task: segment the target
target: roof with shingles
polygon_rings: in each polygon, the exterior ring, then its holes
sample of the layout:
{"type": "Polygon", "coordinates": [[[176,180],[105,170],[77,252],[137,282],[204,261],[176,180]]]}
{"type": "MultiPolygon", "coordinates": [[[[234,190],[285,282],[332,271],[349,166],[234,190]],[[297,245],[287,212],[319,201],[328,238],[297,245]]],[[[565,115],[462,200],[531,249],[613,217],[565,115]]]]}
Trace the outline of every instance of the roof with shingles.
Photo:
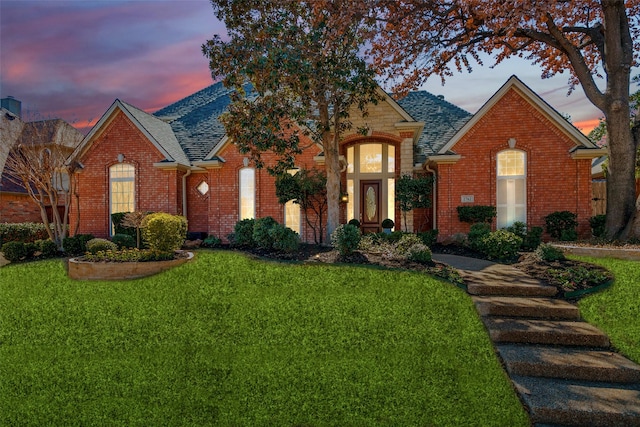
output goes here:
{"type": "Polygon", "coordinates": [[[225,135],[224,127],[218,118],[222,113],[226,112],[231,101],[229,95],[234,90],[225,88],[221,82],[210,86],[155,112],[155,116],[169,124],[186,156],[192,161],[203,160],[213,147],[223,139],[225,135]]]}
{"type": "Polygon", "coordinates": [[[120,103],[130,114],[155,140],[171,157],[175,161],[188,166],[190,163],[173,131],[171,126],[167,123],[158,118],[143,111],[127,103],[120,100],[120,103]]]}
{"type": "Polygon", "coordinates": [[[418,140],[415,158],[415,163],[420,163],[424,161],[427,156],[437,153],[451,138],[472,116],[472,114],[444,100],[444,98],[436,96],[426,91],[416,91],[411,93],[396,102],[417,121],[423,121],[425,124],[421,135],[418,140]]]}

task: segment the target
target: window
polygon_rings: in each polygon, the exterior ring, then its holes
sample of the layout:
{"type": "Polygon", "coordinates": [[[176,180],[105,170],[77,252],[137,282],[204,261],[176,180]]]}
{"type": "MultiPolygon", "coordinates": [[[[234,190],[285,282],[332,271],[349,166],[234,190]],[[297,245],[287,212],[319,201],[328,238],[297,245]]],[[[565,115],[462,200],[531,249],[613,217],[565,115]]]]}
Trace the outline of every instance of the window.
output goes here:
{"type": "Polygon", "coordinates": [[[255,169],[247,167],[241,169],[239,175],[240,199],[240,220],[247,219],[251,219],[255,218],[255,169]]]}
{"type": "Polygon", "coordinates": [[[526,223],[526,153],[518,150],[507,150],[498,153],[497,160],[497,227],[502,228],[507,227],[518,221],[526,223]]]}
{"type": "Polygon", "coordinates": [[[199,193],[203,196],[204,196],[208,193],[209,189],[209,186],[206,181],[202,181],[196,188],[199,193]]]}
{"type": "Polygon", "coordinates": [[[111,222],[111,214],[123,212],[131,212],[135,211],[135,169],[133,165],[123,163],[119,163],[109,167],[110,193],[110,213],[109,218],[111,233],[115,231],[111,222]]]}
{"type": "Polygon", "coordinates": [[[301,214],[300,205],[291,200],[285,203],[285,212],[284,225],[291,229],[299,234],[301,233],[301,214]]]}

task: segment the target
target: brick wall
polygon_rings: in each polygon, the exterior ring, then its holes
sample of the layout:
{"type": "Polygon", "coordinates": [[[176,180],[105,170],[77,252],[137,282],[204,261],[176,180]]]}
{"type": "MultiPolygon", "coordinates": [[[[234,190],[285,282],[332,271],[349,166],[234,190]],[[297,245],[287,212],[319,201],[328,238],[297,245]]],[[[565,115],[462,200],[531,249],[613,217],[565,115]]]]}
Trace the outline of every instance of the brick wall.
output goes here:
{"type": "Polygon", "coordinates": [[[527,163],[527,222],[529,226],[544,226],[544,216],[555,211],[567,210],[578,214],[580,236],[587,236],[589,232],[588,220],[591,214],[591,196],[590,159],[573,160],[569,151],[576,145],[567,135],[563,133],[546,117],[524,99],[516,90],[512,89],[489,110],[451,150],[462,156],[456,164],[438,164],[437,197],[437,227],[442,237],[462,232],[467,233],[470,225],[459,222],[456,209],[461,203],[461,195],[473,195],[475,205],[496,205],[496,157],[498,152],[509,149],[508,141],[511,137],[516,139],[515,149],[526,151],[527,163]]]}
{"type": "Polygon", "coordinates": [[[41,223],[42,221],[39,207],[25,194],[17,194],[0,192],[0,222],[16,223],[29,222],[34,222],[41,223]]]}
{"type": "MultiPolygon", "coordinates": [[[[121,111],[116,111],[111,121],[106,124],[89,149],[80,160],[85,166],[79,177],[78,191],[80,198],[80,209],[73,209],[73,216],[80,214],[80,233],[90,233],[98,237],[107,237],[109,233],[109,167],[118,163],[118,154],[125,154],[124,162],[133,165],[136,171],[135,182],[135,201],[136,211],[160,211],[175,214],[182,214],[180,174],[176,171],[166,171],[155,168],[152,164],[161,161],[165,158],[158,150],[121,111]]],[[[75,224],[73,218],[70,223],[75,224]]]]}

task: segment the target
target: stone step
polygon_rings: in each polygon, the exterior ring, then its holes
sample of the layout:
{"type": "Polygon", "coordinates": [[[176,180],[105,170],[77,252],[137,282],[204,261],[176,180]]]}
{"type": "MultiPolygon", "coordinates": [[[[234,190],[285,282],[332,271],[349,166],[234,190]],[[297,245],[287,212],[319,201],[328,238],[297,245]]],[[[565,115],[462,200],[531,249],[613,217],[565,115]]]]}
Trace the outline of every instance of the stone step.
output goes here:
{"type": "Polygon", "coordinates": [[[531,282],[523,282],[485,281],[469,279],[464,279],[467,286],[468,293],[472,295],[515,296],[551,297],[557,295],[557,290],[555,287],[531,282]]]}
{"type": "Polygon", "coordinates": [[[585,322],[563,321],[555,321],[528,319],[500,318],[486,317],[482,319],[494,343],[520,343],[599,347],[609,347],[610,343],[608,337],[595,327],[585,322]]]}
{"type": "Polygon", "coordinates": [[[566,347],[554,347],[527,345],[502,344],[496,347],[510,375],[546,377],[554,378],[615,383],[640,383],[640,366],[614,352],[566,347]]]}
{"type": "Polygon", "coordinates": [[[579,309],[574,305],[562,300],[542,297],[538,298],[507,297],[503,296],[473,296],[472,298],[480,315],[485,316],[500,316],[521,317],[536,318],[580,320],[580,315],[579,309]]]}
{"type": "Polygon", "coordinates": [[[615,426],[636,427],[640,426],[640,384],[629,385],[583,382],[533,377],[512,376],[511,378],[522,400],[529,409],[531,420],[534,424],[543,423],[570,426],[615,426]]]}

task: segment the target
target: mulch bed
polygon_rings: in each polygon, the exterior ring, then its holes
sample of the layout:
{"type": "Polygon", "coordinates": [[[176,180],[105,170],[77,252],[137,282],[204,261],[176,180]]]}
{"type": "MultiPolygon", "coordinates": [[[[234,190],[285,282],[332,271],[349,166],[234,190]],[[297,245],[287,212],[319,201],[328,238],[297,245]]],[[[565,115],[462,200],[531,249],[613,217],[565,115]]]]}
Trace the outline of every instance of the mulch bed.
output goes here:
{"type": "MultiPolygon", "coordinates": [[[[611,281],[614,277],[610,272],[601,266],[574,260],[566,260],[551,262],[543,262],[532,253],[523,253],[518,260],[510,264],[535,278],[547,284],[558,288],[560,295],[566,292],[590,289],[611,281]],[[567,279],[561,272],[569,271],[574,272],[578,270],[590,272],[586,275],[577,275],[578,280],[567,279]]],[[[433,272],[434,269],[442,269],[445,265],[435,262],[430,266],[417,263],[390,259],[379,254],[356,252],[347,257],[341,257],[338,252],[330,247],[307,244],[302,244],[298,252],[293,254],[281,254],[255,249],[246,252],[263,259],[272,259],[282,261],[290,261],[328,263],[343,263],[381,266],[386,268],[433,272]]],[[[483,255],[463,246],[435,244],[432,248],[433,253],[442,253],[482,259],[487,259],[483,255]]],[[[574,273],[571,277],[576,277],[574,273]]]]}

